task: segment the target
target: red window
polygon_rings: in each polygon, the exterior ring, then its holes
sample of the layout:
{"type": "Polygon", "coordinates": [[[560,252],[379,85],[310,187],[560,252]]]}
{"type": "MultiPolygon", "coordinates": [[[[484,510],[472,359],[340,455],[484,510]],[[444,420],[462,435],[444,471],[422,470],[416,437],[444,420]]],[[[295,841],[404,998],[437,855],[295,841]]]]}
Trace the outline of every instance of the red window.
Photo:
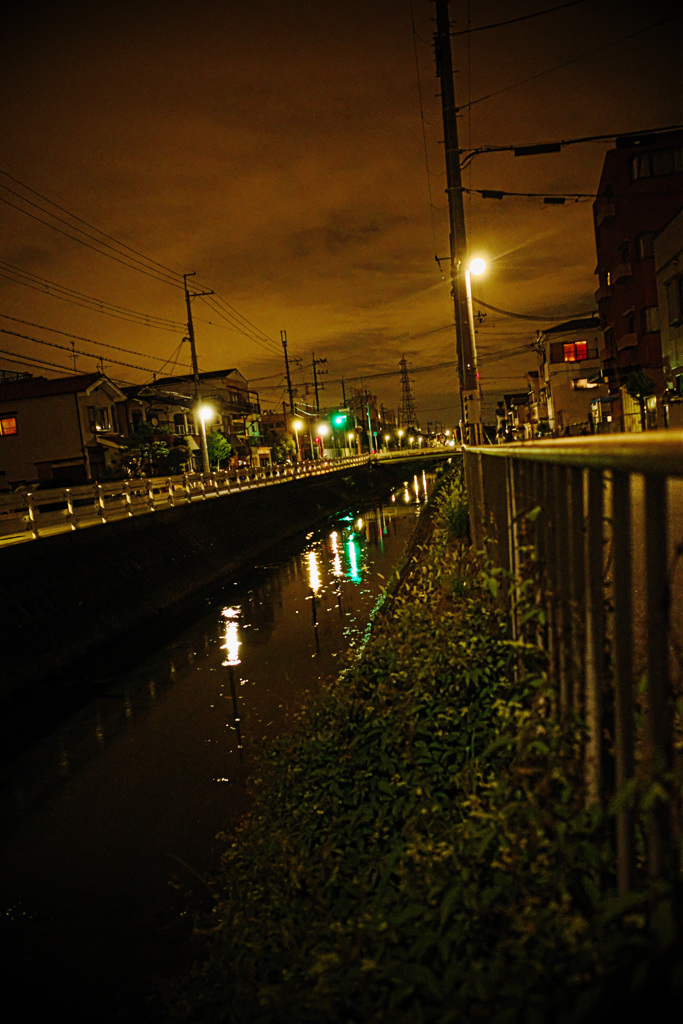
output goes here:
{"type": "Polygon", "coordinates": [[[580,361],[588,358],[587,341],[581,341],[574,343],[568,343],[563,345],[564,353],[564,361],[569,362],[580,361]]]}
{"type": "Polygon", "coordinates": [[[5,416],[0,418],[0,436],[11,435],[17,434],[17,421],[16,416],[5,416]]]}

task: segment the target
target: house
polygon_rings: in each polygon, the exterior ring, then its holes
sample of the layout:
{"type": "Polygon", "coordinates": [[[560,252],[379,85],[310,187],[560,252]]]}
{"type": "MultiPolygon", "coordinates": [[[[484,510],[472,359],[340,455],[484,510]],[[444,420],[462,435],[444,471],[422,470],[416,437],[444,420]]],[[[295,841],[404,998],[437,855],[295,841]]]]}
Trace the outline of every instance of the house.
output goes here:
{"type": "Polygon", "coordinates": [[[546,403],[548,424],[551,432],[557,436],[589,432],[592,424],[592,400],[607,394],[607,385],[601,380],[602,363],[598,354],[602,346],[602,334],[598,317],[594,316],[565,322],[539,332],[534,346],[539,356],[542,381],[539,391],[539,403],[546,403]]]}
{"type": "Polygon", "coordinates": [[[504,393],[502,402],[498,403],[496,414],[497,423],[496,436],[498,442],[524,440],[527,435],[526,426],[529,422],[529,410],[528,401],[529,397],[528,392],[504,393]]]}
{"type": "Polygon", "coordinates": [[[110,457],[120,450],[120,411],[127,395],[102,373],[91,373],[51,379],[29,376],[20,379],[0,381],[0,482],[6,487],[43,485],[66,486],[104,478],[110,457]]]}
{"type": "MultiPolygon", "coordinates": [[[[653,381],[661,402],[665,385],[654,250],[655,238],[683,207],[683,130],[619,138],[615,147],[606,154],[596,200],[593,207],[599,286],[595,293],[604,339],[604,349],[600,352],[612,396],[621,394],[622,410],[616,401],[612,408],[626,426],[640,424],[640,418],[633,410],[639,403],[630,398],[625,386],[631,372],[639,370],[653,381]]],[[[663,426],[663,419],[656,410],[655,423],[663,426]]]]}
{"type": "MultiPolygon", "coordinates": [[[[214,406],[216,410],[215,420],[206,422],[206,430],[220,429],[228,438],[240,461],[251,462],[253,449],[257,447],[261,432],[261,412],[258,394],[248,388],[248,382],[235,367],[199,373],[196,383],[193,374],[159,378],[154,383],[153,387],[157,392],[172,393],[176,399],[189,400],[192,409],[196,398],[203,402],[214,406]]],[[[178,416],[177,426],[183,428],[180,410],[173,414],[178,416]]],[[[193,420],[186,423],[189,432],[193,420]]]]}
{"type": "Polygon", "coordinates": [[[660,326],[663,362],[667,386],[665,397],[665,423],[669,427],[683,428],[683,209],[669,223],[656,238],[654,243],[655,267],[660,313],[660,326]]]}

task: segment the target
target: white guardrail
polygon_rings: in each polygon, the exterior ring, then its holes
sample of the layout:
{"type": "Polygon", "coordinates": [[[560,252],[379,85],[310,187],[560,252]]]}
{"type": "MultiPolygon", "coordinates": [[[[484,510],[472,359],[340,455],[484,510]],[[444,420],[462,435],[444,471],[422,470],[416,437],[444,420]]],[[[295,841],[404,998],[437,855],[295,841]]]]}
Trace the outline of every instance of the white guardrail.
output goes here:
{"type": "Polygon", "coordinates": [[[76,486],[0,494],[0,544],[6,545],[124,519],[166,508],[252,489],[325,474],[368,463],[370,456],[364,455],[341,459],[306,462],[291,466],[233,471],[217,471],[207,475],[196,473],[173,476],[97,482],[76,486]]]}

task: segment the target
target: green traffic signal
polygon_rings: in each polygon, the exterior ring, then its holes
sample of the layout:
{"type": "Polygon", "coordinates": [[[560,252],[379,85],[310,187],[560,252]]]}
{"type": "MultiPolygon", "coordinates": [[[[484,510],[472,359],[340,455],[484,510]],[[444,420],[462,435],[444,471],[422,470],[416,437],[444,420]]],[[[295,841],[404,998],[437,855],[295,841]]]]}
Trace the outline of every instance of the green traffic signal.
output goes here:
{"type": "Polygon", "coordinates": [[[332,423],[335,428],[339,429],[343,428],[346,424],[348,417],[346,413],[338,412],[332,415],[332,423]]]}

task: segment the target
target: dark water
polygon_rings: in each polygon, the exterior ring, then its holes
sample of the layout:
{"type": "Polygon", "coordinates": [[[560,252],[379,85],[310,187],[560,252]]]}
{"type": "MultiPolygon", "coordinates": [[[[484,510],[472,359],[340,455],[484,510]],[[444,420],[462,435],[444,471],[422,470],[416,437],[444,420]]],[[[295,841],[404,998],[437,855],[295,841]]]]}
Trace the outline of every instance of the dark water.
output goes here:
{"type": "MultiPolygon", "coordinates": [[[[431,483],[423,474],[370,508],[339,515],[326,529],[307,535],[298,550],[272,554],[269,564],[256,567],[248,578],[228,582],[208,601],[204,617],[191,623],[167,648],[142,655],[134,672],[110,680],[105,691],[3,769],[1,793],[0,884],[3,935],[9,955],[5,962],[10,989],[18,994],[24,1012],[63,1009],[77,1019],[146,1020],[142,1002],[150,975],[172,973],[186,964],[189,953],[190,912],[207,891],[202,879],[217,861],[216,832],[232,827],[250,805],[245,786],[259,748],[285,729],[291,712],[362,643],[372,609],[407,544],[431,483]]],[[[97,677],[106,676],[106,666],[97,665],[97,677]]]]}

